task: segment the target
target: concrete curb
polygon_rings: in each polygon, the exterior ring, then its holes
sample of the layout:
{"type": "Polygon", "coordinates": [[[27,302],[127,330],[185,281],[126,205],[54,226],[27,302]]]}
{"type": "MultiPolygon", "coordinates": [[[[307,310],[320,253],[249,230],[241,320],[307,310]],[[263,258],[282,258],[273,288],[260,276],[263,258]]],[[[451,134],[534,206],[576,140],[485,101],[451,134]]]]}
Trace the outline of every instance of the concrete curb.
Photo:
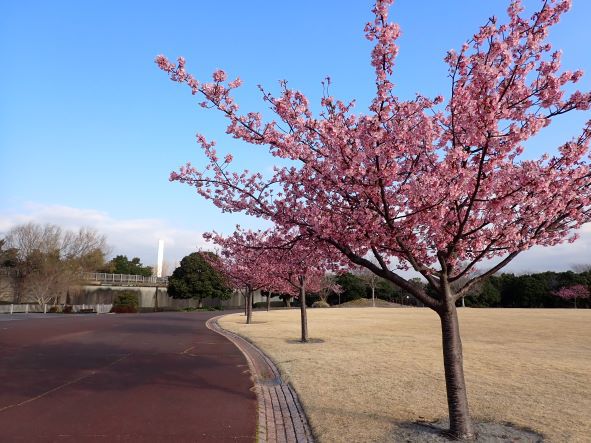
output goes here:
{"type": "Polygon", "coordinates": [[[210,329],[224,336],[237,346],[247,359],[254,383],[254,387],[258,403],[258,418],[257,441],[261,443],[313,443],[314,441],[307,419],[294,389],[283,380],[275,364],[257,347],[242,337],[221,327],[217,320],[224,316],[218,316],[208,320],[205,325],[210,329]]]}

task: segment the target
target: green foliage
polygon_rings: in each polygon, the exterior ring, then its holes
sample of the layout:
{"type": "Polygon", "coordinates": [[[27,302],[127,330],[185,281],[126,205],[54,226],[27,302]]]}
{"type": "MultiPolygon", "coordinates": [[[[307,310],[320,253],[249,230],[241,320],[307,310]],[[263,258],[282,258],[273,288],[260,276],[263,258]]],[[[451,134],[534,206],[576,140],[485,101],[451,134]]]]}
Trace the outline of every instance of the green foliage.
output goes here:
{"type": "Polygon", "coordinates": [[[380,278],[377,282],[375,290],[375,297],[378,299],[386,300],[386,301],[399,303],[402,296],[403,291],[392,283],[384,279],[380,278]]]}
{"type": "MultiPolygon", "coordinates": [[[[560,288],[580,284],[591,286],[591,271],[578,273],[567,271],[565,272],[548,272],[518,275],[510,274],[502,274],[490,277],[481,287],[465,298],[465,306],[483,307],[545,308],[570,308],[572,303],[553,295],[553,292],[560,288]]],[[[580,301],[580,308],[591,308],[591,300],[580,301]]]]}
{"type": "Polygon", "coordinates": [[[501,293],[497,287],[493,283],[489,278],[483,284],[479,291],[472,295],[465,298],[465,305],[469,307],[496,307],[500,305],[501,301],[501,293]]]}
{"type": "Polygon", "coordinates": [[[115,257],[102,269],[104,272],[116,274],[137,275],[148,277],[153,274],[153,270],[151,266],[144,266],[138,257],[135,257],[130,260],[124,255],[119,255],[115,257]]]}
{"type": "Polygon", "coordinates": [[[115,299],[112,306],[111,312],[120,313],[134,313],[138,312],[139,303],[138,292],[139,291],[125,290],[119,293],[115,299]]]}
{"type": "MultiPolygon", "coordinates": [[[[340,297],[341,303],[356,299],[367,297],[367,288],[365,283],[361,277],[349,272],[336,275],[335,282],[340,285],[343,290],[340,297]]],[[[335,297],[331,297],[331,301],[332,299],[335,297]]]]}
{"type": "Polygon", "coordinates": [[[232,292],[223,275],[213,267],[211,263],[217,261],[217,256],[210,252],[195,252],[183,258],[179,267],[177,267],[168,281],[168,293],[172,298],[186,299],[193,298],[200,301],[204,298],[222,299],[222,300],[230,298],[232,292]]]}

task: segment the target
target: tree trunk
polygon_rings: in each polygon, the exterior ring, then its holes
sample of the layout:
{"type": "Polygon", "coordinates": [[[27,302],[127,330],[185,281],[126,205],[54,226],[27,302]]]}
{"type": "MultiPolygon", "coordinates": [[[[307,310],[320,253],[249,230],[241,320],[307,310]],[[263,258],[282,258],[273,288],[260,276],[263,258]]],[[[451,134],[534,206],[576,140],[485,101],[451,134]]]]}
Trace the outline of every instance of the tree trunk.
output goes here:
{"type": "Polygon", "coordinates": [[[272,292],[268,291],[267,296],[267,312],[271,311],[270,310],[271,298],[271,293],[272,292]]]}
{"type": "Polygon", "coordinates": [[[372,307],[375,307],[376,306],[375,301],[375,289],[372,285],[371,289],[372,293],[372,307]]]}
{"type": "Polygon", "coordinates": [[[247,317],[246,322],[247,324],[251,324],[252,318],[252,302],[253,292],[251,288],[249,286],[247,293],[248,294],[247,299],[247,317]]]}
{"type": "Polygon", "coordinates": [[[462,306],[464,309],[465,305],[465,298],[463,297],[461,298],[462,302],[462,306]]]}
{"type": "Polygon", "coordinates": [[[577,297],[574,297],[574,308],[577,309],[577,297]]]}
{"type": "Polygon", "coordinates": [[[158,305],[158,301],[159,289],[156,285],[155,293],[154,310],[156,312],[157,312],[159,307],[158,305]]]}
{"type": "Polygon", "coordinates": [[[474,437],[474,432],[469,412],[466,388],[463,369],[463,361],[462,346],[459,329],[459,324],[457,314],[457,310],[454,303],[448,303],[439,313],[442,331],[442,341],[445,375],[448,405],[450,424],[450,433],[452,438],[459,439],[468,439],[474,437]]]}
{"type": "Polygon", "coordinates": [[[299,292],[300,301],[301,321],[301,342],[306,343],[308,339],[307,314],[306,305],[305,278],[304,275],[298,278],[300,283],[299,292]]]}

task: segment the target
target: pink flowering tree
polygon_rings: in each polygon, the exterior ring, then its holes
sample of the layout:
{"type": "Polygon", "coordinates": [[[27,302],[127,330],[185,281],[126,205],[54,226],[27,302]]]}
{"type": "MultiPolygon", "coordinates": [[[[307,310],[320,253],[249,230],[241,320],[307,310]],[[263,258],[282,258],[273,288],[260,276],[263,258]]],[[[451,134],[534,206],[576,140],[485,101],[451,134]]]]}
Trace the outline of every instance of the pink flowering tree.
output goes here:
{"type": "Polygon", "coordinates": [[[376,93],[366,113],[354,112],[354,105],[329,96],[327,78],[320,115],[313,115],[305,95],[282,82],[278,96],[262,89],[262,98],[277,117],[265,122],[260,112],[241,112],[231,93],[242,84],[239,78],[228,82],[224,71],[216,71],[211,82],[200,82],[186,71],[183,57],[175,65],[160,55],[155,62],[175,81],[187,84],[204,107],[218,109],[228,120],[227,132],[237,139],[266,148],[290,166],[277,166],[272,174],[231,171],[232,156],[219,159],[213,141],[197,136],[210,165],[201,171],[188,164],[170,175],[171,180],[185,183],[226,212],[241,212],[273,222],[277,231],[294,232],[339,252],[341,261],[360,265],[404,289],[438,314],[441,322],[443,355],[451,435],[458,439],[471,438],[474,432],[469,412],[456,301],[532,246],[550,246],[577,239],[573,231],[591,219],[591,171],[587,157],[591,130],[589,121],[580,133],[557,148],[556,154],[533,160],[523,158],[524,143],[562,115],[591,108],[591,93],[577,91],[567,94],[564,88],[581,79],[582,71],[560,71],[560,51],[553,51],[547,40],[549,30],[569,8],[570,0],[543,0],[539,10],[527,18],[519,0],[509,3],[507,24],[491,18],[457,51],[450,51],[444,58],[449,67],[450,96],[429,98],[419,94],[412,101],[397,98],[391,78],[397,53],[398,26],[387,19],[391,0],[378,0],[373,8],[374,20],[366,25],[366,37],[374,43],[370,61],[375,73],[376,93]],[[432,291],[413,285],[398,272],[412,268],[426,280],[432,291]],[[494,266],[476,276],[472,272],[482,260],[493,260],[494,266]],[[451,284],[465,278],[465,283],[455,290],[451,284]]]}
{"type": "Polygon", "coordinates": [[[244,263],[243,267],[252,270],[243,275],[243,279],[255,279],[262,288],[273,288],[280,292],[290,294],[299,300],[301,317],[301,342],[307,342],[309,337],[308,330],[306,296],[307,292],[318,292],[322,289],[323,277],[333,255],[326,247],[322,248],[308,238],[290,233],[281,233],[277,231],[245,231],[237,229],[232,236],[225,237],[215,233],[211,234],[206,234],[206,238],[211,240],[222,248],[222,253],[230,260],[244,263]]]}
{"type": "Polygon", "coordinates": [[[577,299],[585,299],[590,297],[590,292],[587,286],[580,284],[567,287],[563,287],[553,293],[554,295],[559,297],[565,300],[574,300],[574,308],[577,309],[577,299]]]}
{"type": "Polygon", "coordinates": [[[260,250],[256,250],[248,247],[249,245],[242,242],[243,239],[236,236],[226,238],[213,234],[206,234],[205,239],[213,241],[221,247],[221,257],[214,264],[217,268],[226,278],[236,290],[240,290],[244,292],[245,300],[245,306],[246,324],[252,324],[252,315],[253,295],[256,291],[264,288],[269,289],[277,287],[272,275],[268,270],[268,263],[265,257],[260,250]]]}

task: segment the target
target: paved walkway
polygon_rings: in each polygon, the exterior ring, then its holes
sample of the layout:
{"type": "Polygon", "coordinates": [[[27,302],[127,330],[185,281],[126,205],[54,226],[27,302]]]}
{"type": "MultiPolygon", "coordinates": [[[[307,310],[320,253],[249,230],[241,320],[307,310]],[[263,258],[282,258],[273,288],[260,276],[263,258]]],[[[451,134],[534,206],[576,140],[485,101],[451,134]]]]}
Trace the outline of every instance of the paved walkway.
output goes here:
{"type": "Polygon", "coordinates": [[[295,392],[291,386],[283,381],[276,366],[262,351],[246,340],[235,334],[220,327],[217,321],[218,317],[214,317],[207,322],[208,327],[231,340],[246,356],[255,382],[255,391],[257,395],[259,416],[258,423],[258,443],[312,443],[313,439],[308,422],[295,392]]]}
{"type": "Polygon", "coordinates": [[[156,314],[81,315],[77,316],[56,315],[41,319],[0,322],[0,441],[7,442],[65,441],[78,442],[94,441],[199,442],[253,441],[256,435],[257,401],[244,357],[234,344],[205,327],[205,321],[212,317],[212,313],[160,313],[156,314]]]}

